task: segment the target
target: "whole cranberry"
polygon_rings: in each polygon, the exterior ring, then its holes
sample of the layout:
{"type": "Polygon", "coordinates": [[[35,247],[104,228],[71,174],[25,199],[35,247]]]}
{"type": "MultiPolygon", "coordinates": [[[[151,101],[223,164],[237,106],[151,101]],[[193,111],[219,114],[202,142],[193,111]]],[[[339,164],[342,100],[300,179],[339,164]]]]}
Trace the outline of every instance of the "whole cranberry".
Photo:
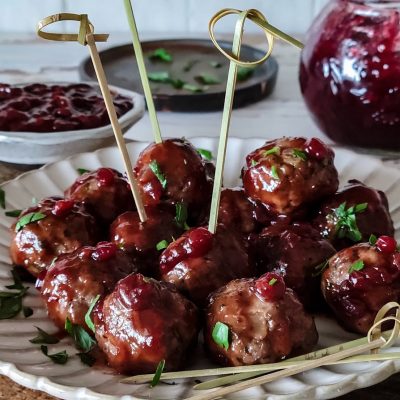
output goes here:
{"type": "Polygon", "coordinates": [[[73,200],[67,199],[61,199],[63,200],[59,200],[56,202],[52,211],[53,214],[60,217],[64,216],[71,211],[74,205],[75,204],[73,200]]]}
{"type": "Polygon", "coordinates": [[[115,180],[115,175],[113,171],[109,168],[100,168],[97,172],[97,179],[98,181],[100,186],[109,186],[113,184],[115,180]]]}
{"type": "Polygon", "coordinates": [[[394,253],[397,249],[397,242],[393,237],[387,236],[380,236],[376,243],[376,247],[383,253],[387,253],[389,254],[394,253]]]}
{"type": "Polygon", "coordinates": [[[278,300],[283,297],[286,290],[286,286],[283,279],[280,275],[273,273],[266,273],[256,280],[255,285],[255,290],[257,294],[261,299],[269,301],[278,300]]]}
{"type": "Polygon", "coordinates": [[[117,247],[114,243],[110,242],[100,242],[97,246],[95,251],[92,254],[92,258],[97,261],[106,261],[112,258],[116,255],[117,251],[117,247]]]}
{"type": "Polygon", "coordinates": [[[319,160],[323,160],[327,158],[331,155],[331,151],[322,141],[317,138],[311,138],[305,145],[305,151],[312,157],[319,160]]]}

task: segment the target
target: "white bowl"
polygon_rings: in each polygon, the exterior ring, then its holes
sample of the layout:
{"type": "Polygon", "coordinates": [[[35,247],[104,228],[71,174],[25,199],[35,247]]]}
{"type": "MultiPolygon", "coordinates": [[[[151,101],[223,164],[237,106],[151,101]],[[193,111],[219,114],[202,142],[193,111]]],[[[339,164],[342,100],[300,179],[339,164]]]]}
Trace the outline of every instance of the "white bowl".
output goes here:
{"type": "MultiPolygon", "coordinates": [[[[108,146],[115,143],[114,134],[110,124],[99,128],[57,132],[40,133],[34,132],[14,132],[0,131],[0,161],[18,164],[42,164],[52,162],[80,152],[90,152],[102,147],[108,146]]],[[[137,93],[121,88],[109,85],[111,90],[128,97],[133,101],[133,108],[123,115],[119,120],[122,129],[124,133],[134,124],[141,119],[144,114],[145,108],[145,102],[143,96],[137,93]]],[[[72,82],[43,82],[44,84],[63,85],[72,84],[72,82]]],[[[83,82],[95,87],[99,88],[97,83],[89,82],[83,82]]],[[[29,84],[25,83],[17,86],[25,86],[29,84]]]]}

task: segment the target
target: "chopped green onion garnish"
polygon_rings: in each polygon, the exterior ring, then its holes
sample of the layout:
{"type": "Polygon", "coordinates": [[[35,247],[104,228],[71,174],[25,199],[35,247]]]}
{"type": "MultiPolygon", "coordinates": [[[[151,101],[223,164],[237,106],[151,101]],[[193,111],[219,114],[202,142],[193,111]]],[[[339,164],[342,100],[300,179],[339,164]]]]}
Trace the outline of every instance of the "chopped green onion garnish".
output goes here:
{"type": "Polygon", "coordinates": [[[363,261],[361,260],[359,260],[355,262],[350,266],[348,273],[349,271],[349,275],[350,274],[355,271],[361,271],[364,267],[365,266],[363,261]]]}
{"type": "Polygon", "coordinates": [[[173,59],[171,54],[166,50],[163,48],[157,48],[159,49],[155,49],[149,56],[149,59],[153,60],[157,60],[170,63],[173,59]]]}
{"type": "Polygon", "coordinates": [[[369,239],[369,243],[372,247],[373,246],[377,243],[378,238],[375,236],[377,235],[371,234],[369,239]]]}
{"type": "Polygon", "coordinates": [[[85,320],[86,324],[90,330],[94,333],[95,333],[95,327],[91,318],[91,314],[100,297],[100,295],[97,295],[93,300],[91,303],[87,312],[85,315],[85,320]]]}
{"type": "Polygon", "coordinates": [[[207,85],[213,85],[221,83],[221,81],[216,77],[215,76],[203,73],[204,74],[197,75],[195,79],[201,83],[207,85]]]}
{"type": "Polygon", "coordinates": [[[280,147],[276,147],[278,146],[274,147],[268,150],[264,151],[263,152],[263,156],[266,156],[264,157],[275,154],[278,155],[280,154],[280,147]]]}
{"type": "Polygon", "coordinates": [[[203,158],[209,160],[210,162],[213,158],[213,155],[211,151],[209,150],[198,148],[197,151],[203,158]]]}
{"type": "Polygon", "coordinates": [[[271,175],[274,179],[279,180],[280,180],[280,179],[277,168],[274,164],[272,167],[271,165],[271,175]]]}
{"type": "Polygon", "coordinates": [[[156,249],[159,251],[166,249],[169,245],[169,244],[167,240],[163,240],[158,243],[157,242],[156,249]]]}
{"type": "Polygon", "coordinates": [[[154,376],[150,384],[150,387],[154,387],[159,383],[161,375],[165,367],[165,360],[161,360],[158,365],[154,376]]]}
{"type": "Polygon", "coordinates": [[[45,214],[38,212],[32,212],[21,217],[18,221],[15,227],[16,232],[20,231],[23,227],[31,223],[44,219],[46,216],[45,214]]]}
{"type": "Polygon", "coordinates": [[[81,175],[85,173],[91,172],[89,170],[82,168],[77,168],[77,172],[81,175]]]}
{"type": "Polygon", "coordinates": [[[303,159],[301,160],[306,161],[308,159],[307,154],[305,151],[298,149],[293,149],[293,155],[298,158],[303,159]]]}
{"type": "Polygon", "coordinates": [[[229,328],[226,324],[219,322],[217,322],[214,327],[212,333],[212,337],[215,343],[221,347],[225,348],[227,351],[229,347],[229,328]]]}
{"type": "Polygon", "coordinates": [[[269,282],[269,285],[272,286],[276,284],[277,280],[276,278],[272,278],[269,282]]]}
{"type": "Polygon", "coordinates": [[[165,189],[167,185],[167,181],[165,176],[161,170],[156,160],[153,160],[149,165],[150,168],[154,174],[158,179],[164,189],[165,189]]]}

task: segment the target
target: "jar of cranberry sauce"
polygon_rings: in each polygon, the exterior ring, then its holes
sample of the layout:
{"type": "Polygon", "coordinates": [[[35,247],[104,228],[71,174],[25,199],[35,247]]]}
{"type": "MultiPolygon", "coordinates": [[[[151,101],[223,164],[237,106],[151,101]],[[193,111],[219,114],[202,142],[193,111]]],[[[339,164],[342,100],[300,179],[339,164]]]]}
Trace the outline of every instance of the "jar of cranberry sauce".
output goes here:
{"type": "Polygon", "coordinates": [[[308,33],[308,37],[301,57],[300,78],[301,89],[306,103],[319,127],[333,140],[342,144],[364,147],[385,149],[400,151],[400,1],[358,0],[331,0],[314,22],[308,33]]]}

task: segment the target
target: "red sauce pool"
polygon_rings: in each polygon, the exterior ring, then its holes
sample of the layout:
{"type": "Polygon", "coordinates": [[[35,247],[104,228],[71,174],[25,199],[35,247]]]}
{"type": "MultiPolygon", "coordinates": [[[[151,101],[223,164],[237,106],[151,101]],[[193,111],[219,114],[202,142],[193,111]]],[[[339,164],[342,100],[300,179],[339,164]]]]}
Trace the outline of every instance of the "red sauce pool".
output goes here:
{"type": "MultiPolygon", "coordinates": [[[[0,83],[0,131],[29,132],[55,132],[96,128],[110,124],[103,99],[98,89],[86,84],[57,85],[33,84],[23,87],[18,87],[0,83]]],[[[119,118],[133,107],[132,99],[119,94],[114,94],[114,104],[119,118]]]]}

